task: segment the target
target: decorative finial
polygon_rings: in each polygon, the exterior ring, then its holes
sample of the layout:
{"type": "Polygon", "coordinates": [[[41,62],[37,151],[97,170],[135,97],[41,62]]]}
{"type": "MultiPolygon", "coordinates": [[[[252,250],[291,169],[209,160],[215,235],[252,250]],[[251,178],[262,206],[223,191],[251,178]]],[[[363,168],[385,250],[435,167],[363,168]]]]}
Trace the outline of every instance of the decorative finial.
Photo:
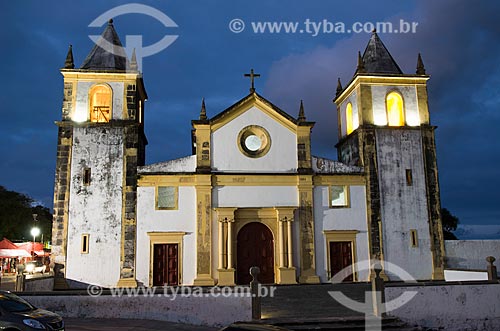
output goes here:
{"type": "Polygon", "coordinates": [[[136,51],[134,47],[132,54],[130,64],[130,69],[137,72],[138,68],[136,56],[136,51]]]}
{"type": "Polygon", "coordinates": [[[69,47],[65,62],[64,68],[67,69],[74,69],[74,62],[72,50],[72,45],[69,45],[69,47]]]}
{"type": "Polygon", "coordinates": [[[376,34],[377,32],[376,28],[375,27],[372,31],[372,34],[376,34]]]}
{"type": "Polygon", "coordinates": [[[417,65],[416,70],[416,74],[419,75],[426,75],[426,73],[423,61],[422,60],[421,55],[422,54],[418,53],[417,65]]]}
{"type": "Polygon", "coordinates": [[[362,73],[365,72],[364,62],[363,61],[360,51],[358,51],[358,60],[356,72],[358,73],[362,73]]]}
{"type": "Polygon", "coordinates": [[[113,23],[113,19],[112,18],[108,20],[108,25],[112,25],[113,23]]]}
{"type": "Polygon", "coordinates": [[[305,122],[306,120],[304,109],[303,102],[303,100],[301,100],[300,103],[300,105],[298,117],[298,122],[305,122]]]}
{"type": "Polygon", "coordinates": [[[202,103],[200,113],[199,120],[204,121],[208,120],[206,112],[205,101],[203,97],[202,99],[202,103]]]}
{"type": "Polygon", "coordinates": [[[259,74],[255,74],[253,69],[252,68],[249,74],[244,74],[244,77],[250,77],[251,82],[250,93],[254,93],[255,91],[254,82],[254,78],[262,76],[259,74]]]}
{"type": "Polygon", "coordinates": [[[342,93],[343,88],[341,83],[340,76],[338,79],[336,91],[336,96],[340,95],[341,91],[342,93]]]}

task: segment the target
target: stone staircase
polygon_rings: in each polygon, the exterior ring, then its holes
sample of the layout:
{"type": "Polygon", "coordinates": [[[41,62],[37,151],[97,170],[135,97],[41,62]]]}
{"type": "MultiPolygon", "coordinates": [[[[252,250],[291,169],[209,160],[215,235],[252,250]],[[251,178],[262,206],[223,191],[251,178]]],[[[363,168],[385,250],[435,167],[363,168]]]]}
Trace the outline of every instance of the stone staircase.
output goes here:
{"type": "Polygon", "coordinates": [[[359,302],[365,302],[365,292],[370,291],[371,287],[370,283],[343,283],[341,284],[295,285],[277,286],[274,292],[274,297],[262,297],[262,323],[283,327],[292,330],[402,330],[406,331],[423,329],[416,327],[411,327],[393,317],[385,317],[381,320],[371,316],[365,322],[365,314],[345,307],[331,297],[328,291],[339,291],[348,297],[359,302]]]}

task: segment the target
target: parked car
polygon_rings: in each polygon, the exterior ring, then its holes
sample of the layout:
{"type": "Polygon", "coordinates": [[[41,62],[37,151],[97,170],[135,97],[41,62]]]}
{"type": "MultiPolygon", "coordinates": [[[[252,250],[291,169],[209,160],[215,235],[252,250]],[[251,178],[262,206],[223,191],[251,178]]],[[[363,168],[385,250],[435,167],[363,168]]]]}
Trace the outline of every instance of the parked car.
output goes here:
{"type": "Polygon", "coordinates": [[[41,261],[38,260],[34,261],[26,262],[25,271],[30,274],[37,273],[44,273],[46,268],[46,267],[41,261]]]}
{"type": "Polygon", "coordinates": [[[25,331],[41,330],[58,331],[64,331],[64,320],[57,314],[49,311],[36,308],[28,302],[13,293],[6,291],[0,291],[0,330],[25,331]]]}
{"type": "Polygon", "coordinates": [[[289,329],[281,327],[270,325],[264,324],[246,323],[242,322],[232,324],[221,329],[218,331],[290,331],[289,329]]]}

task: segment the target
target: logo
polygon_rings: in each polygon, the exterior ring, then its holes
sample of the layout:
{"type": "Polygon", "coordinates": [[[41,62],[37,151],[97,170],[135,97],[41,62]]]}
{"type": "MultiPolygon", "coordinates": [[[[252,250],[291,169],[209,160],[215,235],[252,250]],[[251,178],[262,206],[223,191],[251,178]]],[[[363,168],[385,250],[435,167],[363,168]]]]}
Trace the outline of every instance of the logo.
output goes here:
{"type": "MultiPolygon", "coordinates": [[[[89,37],[95,44],[112,54],[125,57],[127,54],[131,54],[135,48],[138,67],[139,70],[142,70],[142,59],[160,52],[172,44],[178,37],[178,35],[164,35],[162,39],[151,45],[143,46],[143,35],[126,35],[125,47],[117,47],[110,42],[98,35],[89,35],[89,37]]],[[[112,18],[127,14],[143,14],[154,18],[163,24],[167,28],[178,27],[176,23],[168,16],[159,10],[153,7],[136,3],[131,3],[115,7],[103,13],[88,25],[90,27],[101,27],[108,22],[112,18]]]]}
{"type": "MultiPolygon", "coordinates": [[[[367,329],[370,324],[374,331],[377,326],[377,330],[381,330],[381,320],[379,316],[385,313],[396,309],[406,304],[417,295],[418,291],[406,291],[400,296],[388,302],[382,302],[384,294],[377,291],[369,291],[365,292],[365,302],[359,302],[351,299],[339,291],[328,291],[329,295],[338,302],[344,306],[354,311],[360,312],[365,314],[365,321],[367,329]],[[375,305],[377,312],[374,317],[374,311],[375,305]]],[[[383,265],[386,273],[390,273],[398,277],[408,283],[416,283],[416,280],[406,271],[400,267],[390,262],[386,261],[372,260],[373,261],[366,260],[358,262],[343,269],[331,278],[331,283],[336,284],[341,283],[346,277],[353,274],[353,270],[364,271],[374,269],[383,265]],[[370,268],[371,265],[376,267],[370,268]]]]}

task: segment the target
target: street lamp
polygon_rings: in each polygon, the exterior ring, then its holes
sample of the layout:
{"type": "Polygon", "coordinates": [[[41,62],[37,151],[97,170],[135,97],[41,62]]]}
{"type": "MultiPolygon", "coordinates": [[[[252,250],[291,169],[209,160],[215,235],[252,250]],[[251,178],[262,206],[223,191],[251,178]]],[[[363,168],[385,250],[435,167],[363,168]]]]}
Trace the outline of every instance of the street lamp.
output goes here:
{"type": "Polygon", "coordinates": [[[35,252],[35,245],[34,247],[36,240],[36,235],[37,237],[40,233],[40,229],[37,227],[33,227],[31,230],[31,234],[33,237],[33,247],[32,245],[33,256],[34,258],[35,252]]]}

